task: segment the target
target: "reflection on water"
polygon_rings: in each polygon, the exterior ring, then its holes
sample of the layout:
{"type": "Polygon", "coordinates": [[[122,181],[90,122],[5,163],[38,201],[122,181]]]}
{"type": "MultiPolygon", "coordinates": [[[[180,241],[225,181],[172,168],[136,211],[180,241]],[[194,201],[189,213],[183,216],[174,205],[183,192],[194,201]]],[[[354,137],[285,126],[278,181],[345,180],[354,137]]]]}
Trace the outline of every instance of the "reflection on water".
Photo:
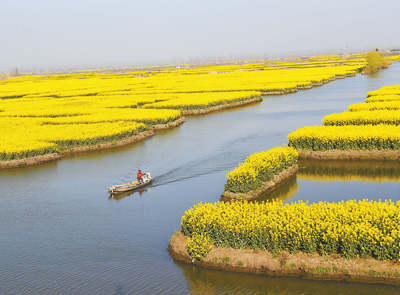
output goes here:
{"type": "Polygon", "coordinates": [[[290,295],[294,294],[298,295],[313,294],[335,295],[348,294],[356,295],[373,294],[400,294],[399,287],[374,284],[369,284],[329,281],[318,281],[308,280],[292,277],[277,277],[262,275],[257,275],[241,273],[227,272],[188,265],[180,262],[175,262],[183,271],[184,276],[186,280],[188,291],[193,294],[258,294],[279,295],[283,294],[290,295]]]}
{"type": "Polygon", "coordinates": [[[121,200],[121,199],[135,194],[135,195],[140,197],[148,191],[148,189],[138,189],[140,190],[135,190],[127,192],[120,193],[114,194],[110,194],[109,196],[109,200],[117,200],[115,201],[121,200]]]}
{"type": "Polygon", "coordinates": [[[299,160],[299,165],[300,169],[297,174],[297,177],[305,180],[322,181],[328,182],[332,181],[353,182],[351,181],[374,182],[400,182],[400,162],[394,161],[362,161],[328,160],[299,160]]]}
{"type": "Polygon", "coordinates": [[[286,182],[280,185],[272,191],[268,191],[255,201],[260,202],[278,199],[287,202],[302,200],[319,201],[339,201],[349,199],[360,199],[367,198],[376,200],[380,198],[396,200],[400,198],[399,190],[397,184],[400,180],[400,163],[397,161],[356,161],[334,160],[299,160],[299,169],[296,175],[292,177],[286,182]],[[370,186],[375,183],[380,186],[370,186]],[[322,182],[322,186],[317,184],[322,182]]]}
{"type": "Polygon", "coordinates": [[[296,174],[289,179],[285,182],[277,187],[273,190],[272,191],[268,191],[260,196],[257,200],[258,202],[264,201],[279,200],[283,201],[288,200],[299,190],[299,186],[297,182],[297,179],[296,174]]]}

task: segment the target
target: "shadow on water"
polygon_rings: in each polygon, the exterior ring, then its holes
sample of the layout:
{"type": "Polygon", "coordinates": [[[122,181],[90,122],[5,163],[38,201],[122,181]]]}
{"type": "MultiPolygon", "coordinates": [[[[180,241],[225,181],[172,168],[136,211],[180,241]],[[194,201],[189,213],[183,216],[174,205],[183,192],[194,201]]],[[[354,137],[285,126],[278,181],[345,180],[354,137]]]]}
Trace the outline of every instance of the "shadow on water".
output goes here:
{"type": "Polygon", "coordinates": [[[295,294],[316,294],[333,295],[350,294],[354,295],[371,294],[400,294],[398,287],[378,284],[369,284],[329,281],[318,281],[308,280],[292,277],[278,277],[240,273],[230,273],[227,275],[226,271],[214,270],[200,267],[196,267],[180,262],[174,262],[182,269],[187,285],[187,289],[193,294],[264,294],[273,295],[284,294],[288,295],[295,294]]]}

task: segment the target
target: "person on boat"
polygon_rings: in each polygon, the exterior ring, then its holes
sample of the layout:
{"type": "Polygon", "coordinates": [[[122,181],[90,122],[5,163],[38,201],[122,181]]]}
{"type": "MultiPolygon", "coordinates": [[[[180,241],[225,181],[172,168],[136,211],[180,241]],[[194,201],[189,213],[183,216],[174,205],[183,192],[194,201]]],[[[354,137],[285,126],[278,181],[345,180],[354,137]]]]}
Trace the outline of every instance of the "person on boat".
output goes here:
{"type": "Polygon", "coordinates": [[[142,178],[144,175],[139,168],[137,175],[138,184],[139,183],[143,183],[143,178],[142,178]]]}

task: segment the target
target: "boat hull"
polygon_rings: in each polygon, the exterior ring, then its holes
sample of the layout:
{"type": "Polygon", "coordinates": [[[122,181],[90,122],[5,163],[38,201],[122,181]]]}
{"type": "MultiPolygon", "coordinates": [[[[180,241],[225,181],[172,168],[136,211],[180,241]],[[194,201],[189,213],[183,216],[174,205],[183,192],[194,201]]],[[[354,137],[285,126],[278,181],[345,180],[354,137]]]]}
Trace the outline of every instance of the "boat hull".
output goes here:
{"type": "Polygon", "coordinates": [[[138,181],[137,180],[127,183],[120,185],[115,185],[111,187],[108,188],[108,192],[112,194],[122,193],[135,190],[139,188],[143,187],[151,183],[152,182],[152,178],[150,177],[148,177],[143,179],[143,183],[138,183],[138,181]]]}

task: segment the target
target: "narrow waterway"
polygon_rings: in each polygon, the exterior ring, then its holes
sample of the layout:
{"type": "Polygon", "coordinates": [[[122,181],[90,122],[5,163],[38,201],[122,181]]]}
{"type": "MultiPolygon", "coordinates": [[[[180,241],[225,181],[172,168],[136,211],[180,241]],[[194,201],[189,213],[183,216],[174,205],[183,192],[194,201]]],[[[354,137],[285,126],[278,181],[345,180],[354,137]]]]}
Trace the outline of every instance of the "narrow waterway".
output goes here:
{"type": "MultiPolygon", "coordinates": [[[[169,237],[180,228],[180,220],[185,210],[200,202],[217,202],[221,196],[227,173],[252,153],[285,144],[287,134],[303,126],[320,124],[324,115],[344,111],[348,105],[364,101],[367,92],[381,87],[400,83],[400,62],[374,76],[359,76],[335,81],[324,86],[288,95],[267,97],[260,103],[242,108],[195,117],[188,117],[186,123],[174,129],[157,132],[156,136],[138,144],[113,150],[94,152],[34,167],[0,170],[0,294],[277,294],[297,295],[312,294],[400,294],[399,289],[391,286],[338,282],[311,281],[294,278],[283,278],[241,274],[211,270],[175,262],[167,253],[169,237]],[[108,186],[125,182],[135,177],[137,169],[152,173],[154,183],[145,190],[113,198],[106,192],[108,186]]],[[[297,176],[263,198],[280,198],[288,202],[299,200],[320,201],[335,201],[367,198],[400,200],[398,163],[371,162],[370,166],[363,164],[347,165],[344,169],[338,166],[304,161],[297,176]]]]}

